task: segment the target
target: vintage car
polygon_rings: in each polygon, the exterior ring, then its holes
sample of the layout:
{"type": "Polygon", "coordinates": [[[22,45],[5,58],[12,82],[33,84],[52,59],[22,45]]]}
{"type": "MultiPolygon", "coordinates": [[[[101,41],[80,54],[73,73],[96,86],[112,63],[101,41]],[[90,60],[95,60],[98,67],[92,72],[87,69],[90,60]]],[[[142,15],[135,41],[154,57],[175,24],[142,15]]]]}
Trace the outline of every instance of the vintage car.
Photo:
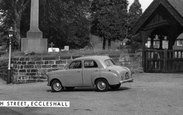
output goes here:
{"type": "Polygon", "coordinates": [[[48,86],[51,86],[52,91],[57,92],[58,92],[64,89],[68,90],[72,90],[76,87],[85,87],[96,86],[97,91],[107,91],[109,88],[114,89],[118,89],[122,83],[131,82],[133,82],[132,74],[131,70],[126,67],[118,66],[117,66],[109,56],[83,56],[85,57],[81,57],[73,59],[64,70],[58,70],[50,72],[47,73],[48,79],[48,86]]]}

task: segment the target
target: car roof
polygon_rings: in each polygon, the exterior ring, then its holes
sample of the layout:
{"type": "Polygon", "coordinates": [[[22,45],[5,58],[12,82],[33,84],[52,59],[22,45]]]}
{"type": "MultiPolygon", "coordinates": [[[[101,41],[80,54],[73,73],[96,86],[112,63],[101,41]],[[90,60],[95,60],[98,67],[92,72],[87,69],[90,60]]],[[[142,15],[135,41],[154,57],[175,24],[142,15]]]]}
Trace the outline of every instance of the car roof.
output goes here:
{"type": "Polygon", "coordinates": [[[85,56],[73,59],[76,60],[89,59],[99,60],[103,60],[110,59],[110,57],[106,55],[95,55],[91,56],[85,56]]]}

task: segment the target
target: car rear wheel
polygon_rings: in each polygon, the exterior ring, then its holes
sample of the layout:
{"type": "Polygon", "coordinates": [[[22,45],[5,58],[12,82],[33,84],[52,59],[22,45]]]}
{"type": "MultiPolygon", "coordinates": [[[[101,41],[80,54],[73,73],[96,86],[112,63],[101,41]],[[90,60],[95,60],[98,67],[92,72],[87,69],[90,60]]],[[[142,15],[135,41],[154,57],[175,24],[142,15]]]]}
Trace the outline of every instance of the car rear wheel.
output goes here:
{"type": "Polygon", "coordinates": [[[114,90],[117,90],[121,85],[122,84],[118,84],[116,85],[110,85],[110,88],[114,90]]]}
{"type": "Polygon", "coordinates": [[[61,82],[57,80],[54,80],[51,85],[52,91],[55,92],[60,92],[63,88],[61,82]]]}
{"type": "Polygon", "coordinates": [[[65,87],[66,90],[72,90],[76,87],[65,87]]]}
{"type": "Polygon", "coordinates": [[[109,86],[108,82],[106,82],[108,81],[104,79],[100,79],[96,81],[96,86],[97,90],[103,92],[108,90],[109,86]]]}

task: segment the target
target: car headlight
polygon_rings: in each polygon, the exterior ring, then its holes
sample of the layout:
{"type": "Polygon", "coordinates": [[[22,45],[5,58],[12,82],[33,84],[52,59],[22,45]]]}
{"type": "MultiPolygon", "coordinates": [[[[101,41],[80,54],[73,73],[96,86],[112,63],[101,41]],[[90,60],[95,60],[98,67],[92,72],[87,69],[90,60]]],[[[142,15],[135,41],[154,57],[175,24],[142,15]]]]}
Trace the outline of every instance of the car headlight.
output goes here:
{"type": "Polygon", "coordinates": [[[125,77],[125,79],[129,79],[129,74],[130,73],[126,72],[125,77]]]}
{"type": "Polygon", "coordinates": [[[123,80],[124,76],[123,78],[123,74],[121,77],[121,80],[123,80]]]}

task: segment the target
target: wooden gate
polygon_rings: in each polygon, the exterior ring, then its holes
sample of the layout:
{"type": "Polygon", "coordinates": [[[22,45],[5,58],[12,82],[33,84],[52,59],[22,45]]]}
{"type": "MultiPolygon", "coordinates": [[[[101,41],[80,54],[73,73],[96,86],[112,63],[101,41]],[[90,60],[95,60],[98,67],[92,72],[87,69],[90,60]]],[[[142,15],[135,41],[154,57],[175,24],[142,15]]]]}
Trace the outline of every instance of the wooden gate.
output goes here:
{"type": "Polygon", "coordinates": [[[144,62],[143,67],[144,65],[144,71],[147,72],[160,72],[164,73],[169,72],[167,73],[183,72],[183,50],[145,50],[144,53],[144,62]]]}

